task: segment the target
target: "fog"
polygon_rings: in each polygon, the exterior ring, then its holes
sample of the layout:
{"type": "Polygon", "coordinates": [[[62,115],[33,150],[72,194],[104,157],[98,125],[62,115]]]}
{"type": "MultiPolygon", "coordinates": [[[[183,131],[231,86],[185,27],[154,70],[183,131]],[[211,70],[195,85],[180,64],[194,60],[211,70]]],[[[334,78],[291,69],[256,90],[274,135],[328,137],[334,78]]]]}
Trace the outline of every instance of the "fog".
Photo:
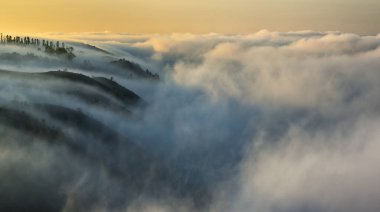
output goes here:
{"type": "Polygon", "coordinates": [[[0,44],[0,68],[4,70],[33,73],[66,69],[71,72],[111,79],[134,92],[143,99],[144,104],[139,106],[128,105],[101,89],[64,80],[47,81],[8,78],[0,75],[0,105],[5,108],[17,108],[20,103],[58,105],[84,114],[119,135],[118,143],[107,147],[106,136],[80,127],[58,122],[38,107],[26,107],[25,111],[57,128],[75,144],[87,150],[76,152],[66,146],[64,140],[50,143],[26,134],[22,130],[0,124],[1,132],[0,194],[10,196],[5,200],[0,200],[0,204],[11,205],[12,201],[29,200],[18,205],[33,206],[33,210],[41,209],[40,204],[51,197],[51,205],[46,208],[62,211],[249,211],[257,212],[321,211],[379,211],[380,180],[378,129],[380,117],[380,36],[363,36],[338,32],[271,32],[263,30],[251,35],[189,34],[152,35],[136,35],[104,33],[64,34],[41,34],[40,37],[63,40],[74,46],[77,57],[71,62],[46,54],[42,51],[0,44]],[[122,58],[132,61],[160,76],[160,81],[139,79],[108,63],[122,58]],[[150,167],[154,172],[169,169],[166,180],[158,181],[144,172],[150,167]],[[80,91],[85,95],[95,95],[107,104],[94,103],[74,94],[80,91]],[[145,190],[131,184],[130,176],[147,179],[143,184],[149,184],[145,190]],[[130,145],[136,145],[136,154],[149,155],[146,160],[134,155],[130,145]],[[3,54],[17,52],[16,58],[10,59],[3,54]],[[81,43],[89,44],[105,51],[90,48],[81,43]],[[26,59],[28,53],[36,56],[26,59]]]}

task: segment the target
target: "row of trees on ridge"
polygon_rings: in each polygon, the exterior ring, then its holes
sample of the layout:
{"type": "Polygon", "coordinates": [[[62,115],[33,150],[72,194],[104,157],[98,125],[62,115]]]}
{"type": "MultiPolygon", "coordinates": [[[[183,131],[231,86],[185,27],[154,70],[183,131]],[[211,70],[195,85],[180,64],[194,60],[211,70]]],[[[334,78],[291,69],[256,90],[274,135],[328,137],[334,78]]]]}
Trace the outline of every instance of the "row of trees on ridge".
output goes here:
{"type": "Polygon", "coordinates": [[[40,51],[42,49],[39,47],[43,47],[46,53],[50,54],[61,55],[66,56],[71,61],[74,57],[75,59],[74,48],[72,47],[66,47],[64,42],[61,43],[58,41],[55,42],[47,40],[41,40],[37,38],[32,38],[28,36],[23,37],[19,36],[3,35],[1,32],[0,37],[0,44],[9,44],[27,46],[37,46],[40,51]]]}

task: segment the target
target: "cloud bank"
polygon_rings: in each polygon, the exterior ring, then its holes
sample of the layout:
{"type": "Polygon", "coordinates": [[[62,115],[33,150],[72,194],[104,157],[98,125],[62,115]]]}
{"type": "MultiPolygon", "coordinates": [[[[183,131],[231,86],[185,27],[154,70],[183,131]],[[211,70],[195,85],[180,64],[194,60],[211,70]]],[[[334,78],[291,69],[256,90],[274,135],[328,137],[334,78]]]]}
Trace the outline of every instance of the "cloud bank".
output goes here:
{"type": "MultiPolygon", "coordinates": [[[[95,197],[89,199],[82,207],[97,211],[251,211],[255,212],[322,211],[378,211],[380,167],[376,163],[380,154],[378,128],[379,124],[380,92],[380,36],[363,36],[338,32],[271,32],[265,30],[249,35],[225,35],[213,34],[201,35],[183,34],[161,35],[133,35],[102,33],[41,35],[90,44],[110,52],[112,56],[84,49],[74,63],[80,64],[86,59],[103,69],[84,69],[78,65],[70,71],[100,76],[115,76],[118,83],[134,91],[148,103],[143,109],[133,110],[133,118],[120,117],[116,111],[104,109],[67,97],[56,99],[58,103],[74,109],[83,107],[93,117],[128,138],[179,174],[178,189],[198,188],[186,198],[179,198],[174,194],[161,193],[160,198],[150,197],[131,198],[127,194],[128,186],[101,175],[102,165],[94,163],[89,167],[79,157],[78,168],[71,168],[74,177],[68,182],[54,179],[53,191],[64,186],[75,189],[62,194],[64,198],[57,198],[67,211],[81,210],[78,205],[89,192],[94,193],[95,197]],[[131,79],[101,62],[111,58],[126,58],[160,74],[162,80],[158,83],[131,79]],[[101,195],[108,187],[120,187],[115,196],[109,191],[101,195]],[[88,174],[84,176],[76,170],[87,166],[88,174]],[[77,195],[71,195],[76,189],[85,190],[77,195]]],[[[38,64],[31,70],[30,66],[17,66],[7,63],[7,69],[35,71],[46,66],[38,64]]],[[[19,158],[13,159],[14,155],[0,153],[4,160],[25,161],[22,148],[19,158]]],[[[12,89],[0,96],[2,101],[11,99],[12,89]]],[[[42,97],[27,94],[31,102],[42,97]]],[[[44,101],[56,98],[49,91],[44,101]]],[[[61,150],[45,146],[47,152],[61,150]]],[[[39,150],[35,147],[30,147],[33,154],[39,150]]],[[[27,166],[39,167],[36,161],[27,166]]],[[[47,161],[42,155],[37,161],[47,161]]],[[[7,166],[2,162],[1,169],[7,166]]],[[[120,149],[117,154],[124,155],[120,149]]],[[[98,152],[93,154],[112,154],[98,152]]]]}

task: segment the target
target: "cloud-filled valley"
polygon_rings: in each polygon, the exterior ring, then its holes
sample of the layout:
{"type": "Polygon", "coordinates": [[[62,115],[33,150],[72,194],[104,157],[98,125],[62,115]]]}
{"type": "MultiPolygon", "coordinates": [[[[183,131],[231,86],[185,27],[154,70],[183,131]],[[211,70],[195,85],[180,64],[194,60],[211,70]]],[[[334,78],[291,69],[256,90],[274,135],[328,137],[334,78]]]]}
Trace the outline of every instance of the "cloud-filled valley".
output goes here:
{"type": "Polygon", "coordinates": [[[240,211],[266,212],[379,211],[380,168],[377,164],[380,153],[379,133],[380,109],[380,36],[366,36],[337,32],[271,32],[263,30],[250,35],[192,34],[144,35],[102,33],[38,34],[40,39],[58,40],[74,48],[75,59],[69,60],[61,56],[49,54],[35,46],[26,46],[0,43],[0,210],[9,211],[185,211],[240,211]]]}

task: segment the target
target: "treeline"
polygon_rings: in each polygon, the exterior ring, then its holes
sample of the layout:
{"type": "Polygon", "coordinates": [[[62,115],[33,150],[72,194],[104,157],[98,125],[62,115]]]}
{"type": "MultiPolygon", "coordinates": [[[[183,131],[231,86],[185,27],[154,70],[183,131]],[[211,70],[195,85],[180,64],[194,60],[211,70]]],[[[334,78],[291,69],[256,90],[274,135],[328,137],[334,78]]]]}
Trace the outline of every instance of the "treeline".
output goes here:
{"type": "Polygon", "coordinates": [[[40,51],[42,49],[39,47],[43,47],[46,53],[51,54],[66,56],[69,60],[71,60],[76,57],[74,53],[74,48],[72,47],[66,47],[64,42],[61,43],[58,41],[55,42],[47,40],[41,40],[36,38],[32,38],[28,36],[24,37],[7,35],[3,35],[1,32],[0,43],[1,44],[9,44],[27,46],[37,46],[40,51]]]}
{"type": "Polygon", "coordinates": [[[143,77],[149,79],[158,80],[160,79],[158,74],[150,72],[148,69],[144,70],[139,64],[129,61],[123,58],[115,61],[112,61],[111,64],[116,65],[129,71],[130,71],[139,77],[143,77]]]}

